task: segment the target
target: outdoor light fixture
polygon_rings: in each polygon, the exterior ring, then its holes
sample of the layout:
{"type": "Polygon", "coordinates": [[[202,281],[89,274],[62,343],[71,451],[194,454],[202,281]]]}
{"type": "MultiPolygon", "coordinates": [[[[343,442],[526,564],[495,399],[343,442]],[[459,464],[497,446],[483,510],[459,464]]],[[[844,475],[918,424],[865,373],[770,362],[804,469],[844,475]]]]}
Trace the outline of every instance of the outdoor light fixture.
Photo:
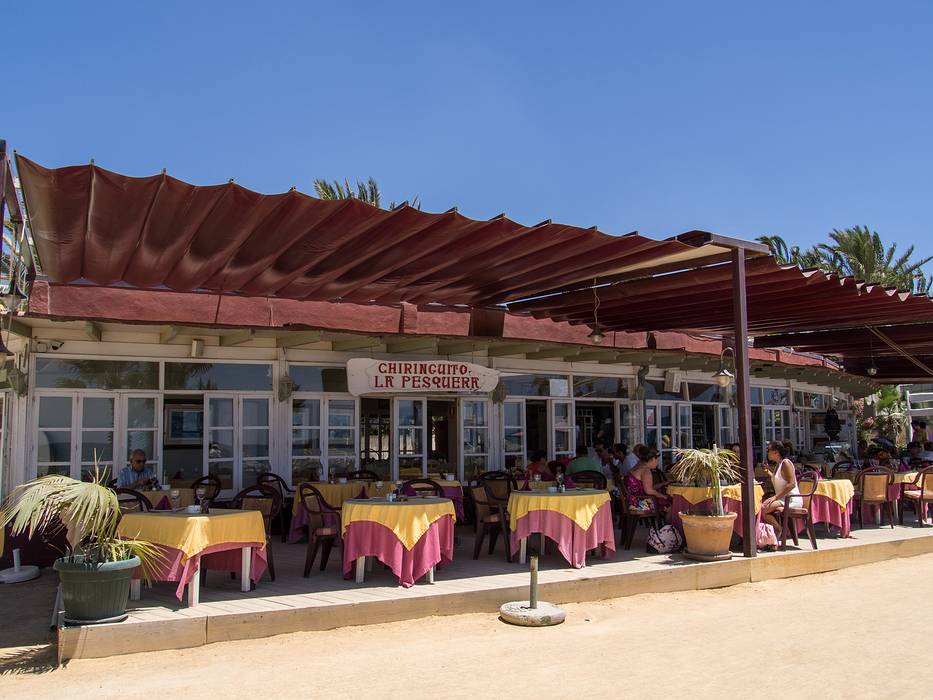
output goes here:
{"type": "Polygon", "coordinates": [[[588,334],[588,338],[595,344],[600,344],[605,338],[604,333],[602,333],[598,320],[598,310],[600,302],[596,288],[597,281],[594,277],[593,296],[594,294],[594,322],[592,327],[592,331],[588,334]]]}
{"type": "Polygon", "coordinates": [[[866,370],[866,374],[871,377],[875,377],[878,373],[879,370],[875,364],[873,356],[873,337],[871,333],[869,334],[870,352],[870,363],[866,370]]]}
{"type": "Polygon", "coordinates": [[[727,346],[723,348],[720,357],[720,368],[714,376],[714,378],[719,386],[725,388],[731,385],[735,377],[735,375],[727,369],[725,361],[725,356],[727,351],[732,353],[734,362],[735,354],[733,348],[727,346]]]}

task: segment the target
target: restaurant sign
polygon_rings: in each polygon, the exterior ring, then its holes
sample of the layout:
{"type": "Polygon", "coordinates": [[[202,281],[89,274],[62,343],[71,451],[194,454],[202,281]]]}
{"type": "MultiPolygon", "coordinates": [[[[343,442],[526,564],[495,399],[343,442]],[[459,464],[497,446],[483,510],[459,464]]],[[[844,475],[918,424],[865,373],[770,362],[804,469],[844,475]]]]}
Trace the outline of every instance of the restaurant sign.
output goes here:
{"type": "Polygon", "coordinates": [[[354,395],[378,393],[488,393],[495,389],[499,380],[499,373],[495,370],[471,363],[447,361],[404,361],[357,358],[347,361],[347,375],[349,392],[354,395]]]}

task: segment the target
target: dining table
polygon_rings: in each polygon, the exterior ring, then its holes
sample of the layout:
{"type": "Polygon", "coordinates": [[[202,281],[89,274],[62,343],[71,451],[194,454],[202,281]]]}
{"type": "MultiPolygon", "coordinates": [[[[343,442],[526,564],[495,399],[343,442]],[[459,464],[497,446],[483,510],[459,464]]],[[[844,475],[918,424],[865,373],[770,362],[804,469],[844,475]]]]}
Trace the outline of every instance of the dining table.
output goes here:
{"type": "Polygon", "coordinates": [[[539,490],[513,490],[509,496],[508,507],[511,552],[518,550],[520,563],[524,564],[527,556],[527,539],[537,533],[555,542],[560,553],[574,569],[585,567],[587,551],[601,549],[605,558],[609,552],[615,552],[615,541],[609,492],[605,490],[584,488],[574,488],[563,491],[539,490]]]}
{"type": "MultiPolygon", "coordinates": [[[[816,482],[815,490],[811,499],[811,513],[814,524],[822,522],[838,527],[843,537],[848,537],[851,529],[851,518],[853,510],[853,500],[855,489],[853,482],[848,479],[824,479],[816,482]]],[[[800,523],[798,527],[802,531],[804,524],[800,523]]]]}
{"type": "MultiPolygon", "coordinates": [[[[713,512],[713,490],[711,486],[696,486],[681,484],[669,484],[666,488],[668,496],[672,499],[671,512],[671,524],[683,534],[682,521],[679,513],[689,511],[707,513],[713,512]]],[[[742,538],[744,534],[744,525],[742,515],[742,484],[729,484],[721,487],[723,510],[728,513],[734,513],[738,515],[733,522],[733,530],[738,537],[742,538]]],[[[763,495],[763,487],[755,482],[754,489],[754,502],[756,526],[760,521],[760,512],[763,495]]]]}
{"type": "MultiPolygon", "coordinates": [[[[390,480],[378,481],[353,480],[344,482],[308,482],[320,491],[328,505],[339,511],[344,503],[349,499],[383,497],[397,489],[400,482],[390,480]]],[[[303,529],[308,523],[308,514],[301,501],[297,488],[292,501],[292,515],[287,541],[294,544],[303,538],[303,529]]],[[[453,502],[456,515],[461,521],[464,517],[463,502],[463,490],[460,482],[456,480],[435,480],[442,488],[444,496],[453,502]]],[[[415,494],[411,491],[410,496],[415,494]]]]}
{"type": "MultiPolygon", "coordinates": [[[[177,582],[176,596],[181,602],[187,585],[189,606],[197,606],[200,600],[200,570],[240,571],[242,592],[250,591],[251,582],[257,582],[266,569],[266,532],[261,513],[257,511],[243,510],[211,509],[208,514],[190,513],[186,510],[137,512],[123,514],[117,528],[117,535],[123,538],[146,541],[156,546],[160,554],[147,575],[150,580],[177,582]]],[[[139,600],[141,570],[137,569],[131,589],[131,599],[139,600]]]]}
{"type": "Polygon", "coordinates": [[[408,588],[424,576],[433,584],[436,567],[451,562],[454,554],[454,530],[457,516],[452,499],[447,498],[417,496],[391,500],[382,497],[349,499],[342,504],[341,519],[343,546],[343,569],[345,578],[350,578],[355,565],[355,579],[358,584],[364,581],[367,560],[376,559],[390,568],[402,587],[408,588]]]}

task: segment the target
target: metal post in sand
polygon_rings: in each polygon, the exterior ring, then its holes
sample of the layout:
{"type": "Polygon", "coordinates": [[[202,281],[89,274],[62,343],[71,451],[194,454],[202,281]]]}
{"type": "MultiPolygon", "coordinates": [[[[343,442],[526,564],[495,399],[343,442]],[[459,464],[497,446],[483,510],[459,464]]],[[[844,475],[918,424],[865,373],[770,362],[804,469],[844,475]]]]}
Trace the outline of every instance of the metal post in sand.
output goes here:
{"type": "Polygon", "coordinates": [[[538,567],[538,556],[530,556],[530,585],[529,600],[508,602],[500,606],[500,619],[511,624],[523,626],[536,627],[550,626],[559,624],[565,620],[566,614],[561,608],[550,603],[538,601],[537,581],[538,567]]]}

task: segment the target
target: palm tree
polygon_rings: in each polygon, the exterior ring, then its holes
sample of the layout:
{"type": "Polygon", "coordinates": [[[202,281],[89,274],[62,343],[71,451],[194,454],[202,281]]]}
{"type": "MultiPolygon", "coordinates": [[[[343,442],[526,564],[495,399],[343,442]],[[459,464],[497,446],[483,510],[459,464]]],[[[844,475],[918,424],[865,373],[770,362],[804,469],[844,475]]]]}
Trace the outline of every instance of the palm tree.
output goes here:
{"type": "Polygon", "coordinates": [[[780,236],[762,236],[757,240],[768,245],[773,256],[782,264],[794,264],[804,268],[818,268],[827,273],[853,277],[860,280],[919,294],[929,294],[933,285],[933,278],[926,275],[921,268],[933,260],[933,256],[913,261],[914,246],[909,246],[902,255],[897,256],[897,243],[886,248],[877,232],[872,232],[866,227],[858,226],[841,230],[835,229],[830,233],[831,242],[817,245],[803,251],[797,246],[790,247],[780,236]]]}
{"type": "MultiPolygon", "coordinates": [[[[314,179],[314,189],[319,198],[325,200],[339,200],[355,198],[377,207],[381,207],[381,193],[376,180],[370,176],[366,182],[357,180],[355,192],[346,178],[342,183],[338,179],[331,182],[321,179],[314,179]]],[[[420,202],[418,197],[414,197],[411,203],[413,207],[420,209],[420,202]]],[[[388,209],[395,209],[397,203],[391,202],[388,209]]]]}
{"type": "Polygon", "coordinates": [[[841,230],[834,229],[830,234],[831,244],[821,244],[819,248],[822,254],[828,257],[840,273],[862,280],[922,294],[929,294],[931,280],[924,274],[922,267],[933,260],[933,255],[918,261],[911,261],[914,251],[914,246],[909,246],[903,254],[897,257],[897,244],[893,243],[890,247],[885,247],[879,234],[871,231],[866,227],[857,226],[841,230]]]}

